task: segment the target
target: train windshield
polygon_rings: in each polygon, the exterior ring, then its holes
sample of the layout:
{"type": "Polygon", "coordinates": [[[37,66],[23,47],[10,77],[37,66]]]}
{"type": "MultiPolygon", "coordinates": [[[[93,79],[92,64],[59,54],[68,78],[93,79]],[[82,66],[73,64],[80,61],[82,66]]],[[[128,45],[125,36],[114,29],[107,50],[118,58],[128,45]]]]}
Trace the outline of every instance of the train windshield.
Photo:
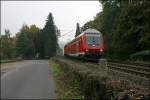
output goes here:
{"type": "Polygon", "coordinates": [[[86,43],[89,45],[99,45],[101,42],[100,38],[101,40],[100,35],[101,34],[86,34],[86,43]]]}

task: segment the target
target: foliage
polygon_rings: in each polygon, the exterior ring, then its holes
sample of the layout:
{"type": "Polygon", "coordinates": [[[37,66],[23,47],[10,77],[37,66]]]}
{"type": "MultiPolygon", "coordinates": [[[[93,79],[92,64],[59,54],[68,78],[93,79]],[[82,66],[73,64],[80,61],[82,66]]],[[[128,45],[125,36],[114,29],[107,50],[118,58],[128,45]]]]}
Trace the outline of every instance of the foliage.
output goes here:
{"type": "Polygon", "coordinates": [[[37,26],[36,28],[36,25],[31,25],[27,33],[29,33],[27,35],[29,39],[33,42],[35,51],[35,54],[39,53],[41,51],[39,49],[41,44],[40,43],[40,30],[37,26]]]}
{"type": "Polygon", "coordinates": [[[16,45],[17,55],[23,57],[23,58],[26,57],[24,58],[28,57],[32,57],[35,51],[34,48],[33,42],[29,39],[27,35],[28,33],[29,27],[25,25],[23,25],[23,26],[20,33],[17,38],[16,43],[16,45]]]}
{"type": "Polygon", "coordinates": [[[144,10],[149,9],[147,8],[143,9],[144,3],[143,1],[143,4],[138,4],[138,1],[137,3],[131,4],[126,5],[126,8],[123,8],[121,12],[120,13],[119,20],[118,18],[118,23],[117,23],[115,28],[113,32],[113,42],[114,50],[118,53],[116,53],[119,57],[124,56],[122,57],[127,58],[132,54],[143,50],[148,49],[148,42],[149,41],[148,39],[150,35],[148,36],[147,34],[147,36],[144,34],[150,33],[150,32],[147,26],[148,26],[149,23],[147,23],[148,19],[143,13],[144,10]],[[141,43],[141,38],[145,38],[146,37],[147,39],[147,43],[141,43]],[[124,44],[124,46],[121,45],[124,44]],[[125,24],[120,24],[123,23],[125,24]]]}
{"type": "Polygon", "coordinates": [[[0,39],[1,41],[1,49],[0,47],[1,52],[0,57],[3,59],[8,59],[18,57],[27,58],[25,59],[43,58],[54,56],[57,52],[61,53],[61,51],[57,43],[57,37],[60,33],[60,31],[54,24],[52,14],[50,13],[47,19],[47,21],[45,26],[43,29],[39,29],[36,25],[27,26],[26,24],[23,25],[21,29],[16,35],[15,37],[10,37],[10,32],[9,30],[5,30],[5,35],[1,35],[0,39]]]}
{"type": "Polygon", "coordinates": [[[142,50],[144,51],[137,52],[133,54],[130,55],[130,59],[143,60],[149,60],[150,62],[149,54],[150,56],[150,50],[142,50]]]}
{"type": "Polygon", "coordinates": [[[9,30],[6,29],[5,32],[5,34],[0,36],[0,44],[1,42],[0,47],[1,45],[0,49],[1,53],[0,54],[0,58],[3,59],[13,58],[14,57],[16,52],[15,49],[15,38],[14,37],[10,37],[10,35],[11,35],[9,30]]]}
{"type": "Polygon", "coordinates": [[[61,75],[62,72],[61,71],[60,65],[55,63],[51,66],[53,66],[53,70],[52,71],[55,77],[56,75],[56,77],[60,75],[61,75]]]}
{"type": "Polygon", "coordinates": [[[59,47],[57,49],[57,55],[63,56],[63,49],[59,47]]]}

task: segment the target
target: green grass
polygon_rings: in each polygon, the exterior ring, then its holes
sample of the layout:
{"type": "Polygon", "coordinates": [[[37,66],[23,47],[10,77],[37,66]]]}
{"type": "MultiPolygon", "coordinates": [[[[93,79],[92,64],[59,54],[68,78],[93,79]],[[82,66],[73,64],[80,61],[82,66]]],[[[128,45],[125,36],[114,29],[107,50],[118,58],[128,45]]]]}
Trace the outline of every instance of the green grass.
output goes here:
{"type": "Polygon", "coordinates": [[[78,87],[79,89],[79,83],[77,79],[70,79],[70,75],[68,74],[71,74],[67,72],[62,69],[62,65],[61,67],[58,63],[51,61],[50,62],[50,63],[52,67],[52,71],[54,78],[55,86],[56,90],[55,91],[57,95],[58,99],[81,99],[81,97],[82,97],[77,89],[78,87]]]}
{"type": "Polygon", "coordinates": [[[54,63],[52,64],[53,70],[52,71],[55,77],[59,77],[57,76],[61,75],[61,69],[59,64],[54,63]]]}

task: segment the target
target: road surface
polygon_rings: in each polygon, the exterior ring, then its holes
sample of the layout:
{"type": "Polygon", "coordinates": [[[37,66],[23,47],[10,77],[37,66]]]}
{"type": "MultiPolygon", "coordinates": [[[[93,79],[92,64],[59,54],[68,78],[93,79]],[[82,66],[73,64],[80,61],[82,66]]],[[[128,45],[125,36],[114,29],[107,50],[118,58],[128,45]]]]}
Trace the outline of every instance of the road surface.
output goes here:
{"type": "MultiPolygon", "coordinates": [[[[11,64],[10,64],[6,67],[9,69],[10,67],[11,71],[10,69],[8,72],[1,74],[1,98],[4,99],[55,99],[56,97],[56,96],[54,92],[54,85],[51,68],[48,63],[48,60],[29,60],[19,63],[19,62],[14,64],[12,69],[11,68],[11,64]]],[[[3,66],[2,68],[4,68],[3,66]]]]}

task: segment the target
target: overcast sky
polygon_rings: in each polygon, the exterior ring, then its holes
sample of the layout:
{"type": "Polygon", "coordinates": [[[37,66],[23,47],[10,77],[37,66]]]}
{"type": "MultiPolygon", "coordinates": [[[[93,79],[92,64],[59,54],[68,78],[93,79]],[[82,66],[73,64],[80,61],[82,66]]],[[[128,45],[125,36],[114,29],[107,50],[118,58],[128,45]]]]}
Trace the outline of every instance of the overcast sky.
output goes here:
{"type": "Polygon", "coordinates": [[[99,1],[1,1],[1,34],[3,34],[5,29],[9,29],[13,36],[18,32],[24,23],[28,25],[30,25],[35,24],[37,27],[42,28],[44,27],[46,19],[50,11],[53,15],[55,24],[60,29],[61,33],[61,35],[68,33],[67,35],[62,36],[59,40],[60,43],[65,43],[73,39],[74,37],[76,27],[76,23],[79,22],[81,27],[83,25],[88,21],[91,20],[96,16],[96,14],[102,10],[101,3],[100,5],[99,1]]]}

